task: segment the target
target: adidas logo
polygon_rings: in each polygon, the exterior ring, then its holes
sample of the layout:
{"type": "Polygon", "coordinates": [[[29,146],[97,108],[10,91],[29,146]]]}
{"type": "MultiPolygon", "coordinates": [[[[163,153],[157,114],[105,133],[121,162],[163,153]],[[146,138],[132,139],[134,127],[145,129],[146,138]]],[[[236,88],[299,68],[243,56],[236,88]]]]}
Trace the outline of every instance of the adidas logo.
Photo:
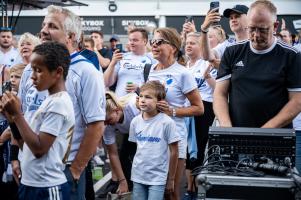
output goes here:
{"type": "Polygon", "coordinates": [[[235,66],[244,67],[244,65],[242,61],[239,61],[239,62],[235,64],[235,66]]]}

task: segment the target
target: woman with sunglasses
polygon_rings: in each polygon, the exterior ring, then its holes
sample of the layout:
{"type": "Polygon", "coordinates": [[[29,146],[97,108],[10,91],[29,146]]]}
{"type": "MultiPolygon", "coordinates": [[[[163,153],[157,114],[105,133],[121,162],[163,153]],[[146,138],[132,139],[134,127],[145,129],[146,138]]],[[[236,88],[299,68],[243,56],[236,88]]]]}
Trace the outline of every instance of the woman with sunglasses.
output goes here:
{"type": "Polygon", "coordinates": [[[150,42],[154,59],[158,60],[159,63],[152,65],[148,79],[149,81],[158,80],[165,85],[166,93],[166,100],[157,102],[157,106],[158,110],[167,114],[176,122],[176,131],[180,134],[181,138],[178,144],[179,152],[176,176],[174,182],[174,191],[169,194],[170,199],[176,200],[180,200],[180,183],[184,169],[184,165],[186,157],[187,141],[187,130],[185,124],[184,117],[191,116],[195,116],[203,114],[204,110],[201,98],[195,81],[192,75],[183,65],[185,64],[183,55],[180,50],[181,44],[180,36],[175,29],[169,28],[160,28],[155,30],[154,37],[150,42]],[[186,98],[189,100],[190,106],[184,107],[186,98]]]}

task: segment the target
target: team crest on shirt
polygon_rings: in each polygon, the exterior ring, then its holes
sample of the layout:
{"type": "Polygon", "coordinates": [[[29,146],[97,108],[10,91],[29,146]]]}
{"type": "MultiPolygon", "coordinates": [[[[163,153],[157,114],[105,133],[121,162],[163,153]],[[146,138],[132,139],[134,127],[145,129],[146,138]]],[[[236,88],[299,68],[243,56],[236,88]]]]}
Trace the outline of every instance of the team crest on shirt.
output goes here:
{"type": "Polygon", "coordinates": [[[126,69],[130,69],[128,70],[132,69],[136,70],[140,70],[144,68],[144,66],[145,65],[141,64],[136,65],[131,63],[125,62],[127,63],[124,63],[123,67],[126,69]]]}

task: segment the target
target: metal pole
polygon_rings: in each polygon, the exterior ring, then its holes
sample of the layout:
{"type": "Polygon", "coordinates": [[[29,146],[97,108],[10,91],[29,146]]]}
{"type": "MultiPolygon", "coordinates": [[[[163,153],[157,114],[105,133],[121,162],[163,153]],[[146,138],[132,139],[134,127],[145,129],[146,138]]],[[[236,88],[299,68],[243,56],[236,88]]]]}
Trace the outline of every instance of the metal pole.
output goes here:
{"type": "Polygon", "coordinates": [[[3,0],[1,0],[1,4],[2,16],[2,27],[4,27],[4,5],[3,0]]]}
{"type": "Polygon", "coordinates": [[[12,27],[13,14],[15,5],[15,1],[13,1],[12,10],[10,22],[9,26],[12,27]]]}

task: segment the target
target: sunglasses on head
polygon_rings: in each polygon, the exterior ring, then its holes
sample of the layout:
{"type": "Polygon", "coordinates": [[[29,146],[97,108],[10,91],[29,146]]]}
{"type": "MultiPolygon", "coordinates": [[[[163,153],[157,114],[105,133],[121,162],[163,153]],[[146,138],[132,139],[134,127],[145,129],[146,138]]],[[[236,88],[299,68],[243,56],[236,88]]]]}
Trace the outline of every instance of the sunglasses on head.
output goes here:
{"type": "Polygon", "coordinates": [[[154,39],[150,40],[150,45],[153,46],[154,45],[159,46],[163,44],[170,44],[170,42],[164,39],[154,39]]]}

